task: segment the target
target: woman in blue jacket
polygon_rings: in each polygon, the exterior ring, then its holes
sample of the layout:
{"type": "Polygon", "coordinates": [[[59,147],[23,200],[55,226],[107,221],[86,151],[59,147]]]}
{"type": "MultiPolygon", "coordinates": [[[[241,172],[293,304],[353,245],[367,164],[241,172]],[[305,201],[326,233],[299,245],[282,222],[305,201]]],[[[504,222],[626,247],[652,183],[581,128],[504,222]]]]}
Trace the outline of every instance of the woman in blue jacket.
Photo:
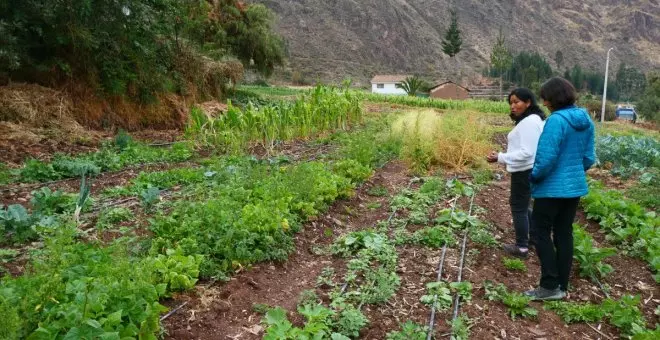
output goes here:
{"type": "Polygon", "coordinates": [[[552,113],[546,122],[539,140],[536,156],[530,179],[534,204],[532,217],[537,239],[536,251],[541,264],[541,273],[540,286],[524,293],[536,300],[563,299],[566,295],[573,258],[573,242],[572,227],[580,197],[588,193],[586,171],[595,163],[594,138],[594,125],[586,110],[575,106],[577,94],[572,84],[563,78],[555,77],[544,83],[539,92],[544,104],[552,113]]]}

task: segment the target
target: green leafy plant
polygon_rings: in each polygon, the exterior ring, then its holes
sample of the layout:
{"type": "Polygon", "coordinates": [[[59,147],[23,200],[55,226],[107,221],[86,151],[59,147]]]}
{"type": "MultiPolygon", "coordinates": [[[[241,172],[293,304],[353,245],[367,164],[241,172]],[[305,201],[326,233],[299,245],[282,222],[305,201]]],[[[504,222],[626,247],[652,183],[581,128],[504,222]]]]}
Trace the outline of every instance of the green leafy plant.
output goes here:
{"type": "Polygon", "coordinates": [[[360,330],[364,328],[369,322],[366,316],[358,309],[351,305],[346,305],[338,314],[338,318],[333,327],[337,332],[343,335],[351,338],[355,338],[359,337],[360,330]]]}
{"type": "Polygon", "coordinates": [[[66,213],[65,212],[71,213],[75,210],[76,204],[76,195],[72,194],[68,194],[58,190],[53,192],[49,187],[44,187],[31,193],[32,197],[31,202],[34,212],[45,215],[66,213]]]}
{"type": "Polygon", "coordinates": [[[603,190],[601,183],[591,181],[590,186],[590,192],[581,200],[588,219],[598,220],[601,227],[607,232],[606,239],[631,253],[648,261],[654,274],[656,281],[660,282],[660,237],[654,229],[660,219],[654,212],[647,212],[637,204],[623,198],[623,194],[615,190],[603,190]]]}
{"type": "Polygon", "coordinates": [[[651,167],[660,167],[660,142],[651,137],[627,136],[617,136],[608,135],[598,137],[596,141],[596,150],[598,159],[601,164],[610,167],[613,174],[628,177],[633,174],[642,172],[651,167]]]}
{"type": "Polygon", "coordinates": [[[7,167],[7,165],[2,162],[0,162],[0,185],[5,185],[11,183],[14,179],[14,175],[12,171],[7,167]]]}
{"type": "Polygon", "coordinates": [[[457,243],[457,241],[454,235],[450,229],[445,227],[439,226],[429,227],[423,228],[417,231],[411,236],[410,241],[414,244],[423,245],[432,248],[440,248],[445,245],[453,245],[457,243]]]}
{"type": "Polygon", "coordinates": [[[367,190],[367,193],[372,196],[379,197],[383,197],[388,195],[388,191],[387,188],[381,185],[377,185],[372,187],[367,190]]]}
{"type": "Polygon", "coordinates": [[[428,327],[420,325],[409,320],[400,325],[402,330],[398,331],[393,331],[388,333],[386,339],[389,340],[424,340],[426,339],[428,327]]]}
{"type": "Polygon", "coordinates": [[[623,334],[633,335],[636,333],[643,332],[646,326],[646,322],[642,313],[639,308],[640,298],[639,296],[624,295],[618,301],[610,298],[606,299],[603,303],[603,307],[607,312],[611,324],[612,324],[621,330],[623,334]]]}
{"type": "Polygon", "coordinates": [[[134,215],[130,209],[123,207],[117,207],[105,210],[101,212],[97,221],[96,228],[101,230],[110,228],[115,225],[119,223],[128,221],[132,219],[134,215]]]}
{"type": "Polygon", "coordinates": [[[527,268],[523,260],[517,259],[504,257],[502,260],[504,267],[510,270],[517,271],[526,272],[527,268]]]}
{"type": "Polygon", "coordinates": [[[319,303],[319,298],[315,291],[310,289],[306,290],[304,290],[299,294],[298,301],[298,306],[310,305],[314,305],[319,303]]]}
{"type": "Polygon", "coordinates": [[[131,136],[124,130],[122,129],[121,128],[115,136],[113,141],[115,146],[121,151],[122,151],[126,149],[131,145],[133,141],[131,136]]]}
{"type": "Polygon", "coordinates": [[[3,319],[19,317],[19,322],[11,324],[11,328],[1,330],[22,338],[81,338],[136,337],[153,338],[160,332],[159,315],[167,309],[158,303],[160,299],[170,294],[170,289],[189,287],[194,283],[196,270],[193,266],[199,261],[191,257],[163,255],[156,257],[135,258],[129,255],[132,244],[127,240],[118,240],[104,247],[97,244],[76,241],[77,228],[72,224],[63,224],[53,229],[53,233],[45,239],[43,250],[31,255],[30,266],[34,269],[18,277],[5,277],[0,283],[0,306],[3,310],[3,319]]]}
{"type": "Polygon", "coordinates": [[[366,204],[366,207],[371,210],[375,210],[381,208],[382,206],[383,205],[379,202],[371,202],[366,204]]]}
{"type": "Polygon", "coordinates": [[[468,316],[463,314],[457,317],[451,321],[446,321],[451,327],[451,331],[452,331],[451,335],[450,340],[468,340],[470,335],[470,330],[473,324],[473,320],[471,320],[468,316]]]}
{"type": "Polygon", "coordinates": [[[451,287],[452,292],[456,293],[460,296],[463,301],[470,302],[472,299],[472,291],[473,287],[471,282],[465,281],[461,281],[463,282],[453,282],[449,284],[450,289],[451,287]]]}
{"type": "Polygon", "coordinates": [[[517,316],[534,318],[538,315],[538,311],[529,305],[531,298],[516,292],[509,292],[506,287],[502,284],[495,286],[489,282],[485,282],[484,287],[486,291],[486,297],[492,301],[501,301],[508,309],[511,318],[515,320],[517,316]]]}
{"type": "Polygon", "coordinates": [[[546,301],[544,304],[544,308],[556,312],[561,317],[564,322],[569,324],[579,322],[598,322],[606,316],[606,312],[601,305],[597,305],[589,303],[583,304],[559,301],[546,301]]]}
{"type": "Polygon", "coordinates": [[[316,338],[326,338],[332,335],[330,326],[331,318],[334,314],[333,311],[321,305],[306,305],[298,308],[298,312],[306,318],[306,322],[303,328],[294,327],[288,319],[285,310],[279,307],[272,309],[267,312],[263,322],[268,326],[265,332],[264,339],[272,340],[305,338],[309,339],[316,338]]]}
{"type": "Polygon", "coordinates": [[[349,179],[353,183],[362,183],[373,175],[373,171],[370,167],[363,165],[357,161],[350,159],[346,159],[334,163],[332,168],[334,173],[349,179]]]}
{"type": "Polygon", "coordinates": [[[612,266],[601,262],[602,260],[616,254],[616,250],[613,248],[598,248],[593,246],[593,240],[584,229],[577,225],[573,225],[574,252],[573,258],[577,260],[580,265],[580,275],[594,279],[602,278],[611,273],[613,270],[612,266]]]}
{"type": "Polygon", "coordinates": [[[435,306],[436,309],[440,311],[447,310],[451,307],[452,303],[452,297],[450,287],[445,282],[439,281],[426,283],[427,293],[421,297],[420,300],[423,303],[430,306],[435,306]]]}
{"type": "Polygon", "coordinates": [[[653,339],[659,329],[653,330],[646,329],[646,321],[639,307],[640,303],[640,296],[623,295],[617,300],[610,298],[605,299],[601,305],[597,305],[589,303],[584,304],[556,301],[544,303],[544,308],[555,311],[566,323],[585,322],[598,322],[606,317],[612,325],[620,329],[623,336],[630,337],[634,339],[653,339]]]}
{"type": "Polygon", "coordinates": [[[0,249],[0,262],[5,263],[9,262],[15,258],[19,254],[18,251],[11,249],[0,249]]]}
{"type": "Polygon", "coordinates": [[[5,207],[4,205],[0,205],[0,225],[2,234],[4,239],[18,243],[21,243],[36,238],[37,234],[33,226],[36,221],[34,216],[29,214],[27,210],[21,205],[16,204],[5,207]]]}
{"type": "Polygon", "coordinates": [[[30,159],[25,162],[24,166],[20,169],[19,174],[20,181],[25,182],[41,182],[46,181],[57,180],[61,178],[61,174],[55,170],[51,164],[40,161],[35,159],[30,159]]]}
{"type": "Polygon", "coordinates": [[[317,279],[316,283],[317,287],[326,286],[332,287],[335,285],[334,280],[335,272],[334,268],[330,267],[324,267],[321,273],[317,278],[317,279]]]}
{"type": "Polygon", "coordinates": [[[156,187],[149,187],[141,192],[140,197],[141,197],[141,201],[146,210],[150,210],[155,204],[161,200],[161,191],[156,187]]]}

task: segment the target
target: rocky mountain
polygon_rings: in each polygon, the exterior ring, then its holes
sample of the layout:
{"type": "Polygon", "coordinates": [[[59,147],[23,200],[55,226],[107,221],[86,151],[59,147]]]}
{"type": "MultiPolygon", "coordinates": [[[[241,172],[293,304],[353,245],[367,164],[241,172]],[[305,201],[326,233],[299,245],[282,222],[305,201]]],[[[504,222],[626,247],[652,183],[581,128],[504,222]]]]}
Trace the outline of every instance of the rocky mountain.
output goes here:
{"type": "Polygon", "coordinates": [[[286,79],[296,71],[307,79],[337,80],[350,76],[359,83],[366,84],[374,73],[419,73],[435,79],[453,79],[465,82],[474,82],[482,70],[488,66],[490,51],[500,28],[504,30],[509,47],[515,51],[536,51],[547,57],[555,68],[554,56],[559,49],[565,55],[560,71],[579,63],[583,68],[604,69],[606,50],[615,46],[611,60],[612,75],[619,63],[632,64],[645,71],[660,67],[660,0],[458,0],[252,0],[264,4],[277,14],[277,30],[285,37],[289,56],[289,66],[280,76],[286,79]],[[441,41],[449,22],[449,8],[456,8],[459,16],[459,25],[463,33],[463,49],[453,61],[441,51],[441,41]]]}

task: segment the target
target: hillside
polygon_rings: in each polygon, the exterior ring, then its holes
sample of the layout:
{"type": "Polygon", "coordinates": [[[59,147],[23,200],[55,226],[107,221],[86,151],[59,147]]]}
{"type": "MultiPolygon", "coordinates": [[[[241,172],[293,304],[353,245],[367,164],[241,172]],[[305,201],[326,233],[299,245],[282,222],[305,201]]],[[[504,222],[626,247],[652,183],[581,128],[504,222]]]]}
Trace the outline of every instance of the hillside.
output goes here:
{"type": "Polygon", "coordinates": [[[349,75],[363,84],[375,73],[412,72],[432,75],[436,78],[456,77],[455,69],[461,68],[464,81],[487,67],[491,48],[499,28],[503,27],[510,47],[516,51],[537,51],[552,61],[557,50],[561,50],[565,60],[562,70],[577,63],[586,68],[602,69],[607,48],[617,46],[610,65],[615,68],[622,62],[635,65],[645,71],[660,66],[660,2],[656,0],[587,0],[579,2],[562,0],[496,1],[464,0],[455,2],[447,0],[333,0],[254,0],[264,4],[278,14],[278,31],[286,38],[290,65],[282,77],[290,77],[293,71],[300,71],[308,79],[337,80],[349,75]],[[448,23],[450,3],[456,3],[460,26],[463,31],[464,48],[454,62],[441,52],[441,40],[448,23]]]}

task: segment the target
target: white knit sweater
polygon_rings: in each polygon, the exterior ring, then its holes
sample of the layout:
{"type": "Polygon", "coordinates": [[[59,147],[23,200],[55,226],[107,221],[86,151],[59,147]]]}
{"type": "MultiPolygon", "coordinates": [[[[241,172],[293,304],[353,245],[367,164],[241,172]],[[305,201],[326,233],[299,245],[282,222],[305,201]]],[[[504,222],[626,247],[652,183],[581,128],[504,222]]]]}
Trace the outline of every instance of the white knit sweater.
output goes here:
{"type": "Polygon", "coordinates": [[[498,154],[498,162],[506,165],[507,172],[518,172],[527,170],[532,168],[534,163],[538,142],[545,122],[536,114],[531,114],[516,125],[512,131],[507,136],[508,139],[507,152],[498,154]]]}

